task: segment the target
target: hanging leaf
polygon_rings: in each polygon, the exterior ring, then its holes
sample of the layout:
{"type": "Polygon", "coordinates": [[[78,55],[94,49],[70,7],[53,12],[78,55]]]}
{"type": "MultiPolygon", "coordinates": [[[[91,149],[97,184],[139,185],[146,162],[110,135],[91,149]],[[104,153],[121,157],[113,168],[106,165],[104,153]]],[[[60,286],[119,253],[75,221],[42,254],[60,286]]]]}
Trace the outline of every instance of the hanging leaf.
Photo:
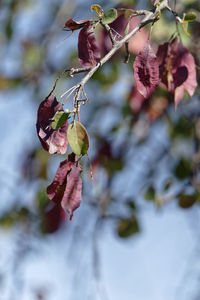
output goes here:
{"type": "Polygon", "coordinates": [[[43,147],[43,148],[51,154],[59,153],[60,154],[65,154],[67,149],[68,143],[66,133],[68,125],[67,119],[63,122],[61,127],[57,130],[53,129],[52,124],[52,119],[55,115],[58,111],[59,112],[63,111],[62,104],[57,101],[56,97],[51,94],[42,102],[41,103],[38,109],[37,121],[36,125],[37,131],[38,136],[43,147]]]}
{"type": "Polygon", "coordinates": [[[126,36],[129,32],[130,26],[130,22],[128,22],[125,28],[124,32],[124,36],[126,36]]]}
{"type": "Polygon", "coordinates": [[[87,131],[84,126],[80,123],[76,121],[73,121],[69,126],[67,131],[67,135],[68,141],[71,147],[73,152],[78,156],[87,154],[87,153],[89,146],[89,139],[87,131]]]}
{"type": "Polygon", "coordinates": [[[102,8],[99,4],[95,4],[91,5],[91,10],[95,10],[98,16],[101,17],[102,16],[104,12],[102,8]]]}
{"type": "Polygon", "coordinates": [[[157,86],[159,82],[159,69],[157,60],[155,55],[149,44],[147,43],[146,47],[139,53],[134,62],[134,74],[138,91],[146,98],[149,98],[154,91],[157,86]]]}
{"type": "Polygon", "coordinates": [[[183,45],[183,44],[178,42],[177,38],[170,43],[166,43],[163,45],[159,46],[157,54],[161,82],[166,85],[168,91],[174,93],[175,106],[175,110],[178,104],[182,99],[184,95],[185,89],[192,98],[197,85],[195,61],[192,55],[183,45]]]}
{"type": "Polygon", "coordinates": [[[113,22],[118,16],[118,13],[116,9],[115,8],[111,8],[105,12],[102,18],[102,23],[105,24],[109,24],[113,22]]]}
{"type": "Polygon", "coordinates": [[[64,123],[68,120],[70,113],[67,113],[63,111],[58,111],[60,112],[57,112],[54,116],[52,120],[52,125],[51,125],[54,130],[57,130],[62,127],[64,123]]]}
{"type": "Polygon", "coordinates": [[[61,162],[55,177],[53,181],[47,188],[47,194],[50,200],[51,200],[64,210],[64,211],[69,213],[70,219],[72,219],[73,214],[74,210],[80,206],[81,201],[82,185],[82,181],[80,175],[82,171],[78,161],[75,160],[75,155],[73,152],[65,161],[61,162]]]}
{"type": "Polygon", "coordinates": [[[78,49],[79,60],[82,66],[89,67],[91,67],[97,64],[100,60],[100,53],[94,33],[92,26],[88,26],[90,27],[84,28],[82,29],[79,34],[78,49]]]}

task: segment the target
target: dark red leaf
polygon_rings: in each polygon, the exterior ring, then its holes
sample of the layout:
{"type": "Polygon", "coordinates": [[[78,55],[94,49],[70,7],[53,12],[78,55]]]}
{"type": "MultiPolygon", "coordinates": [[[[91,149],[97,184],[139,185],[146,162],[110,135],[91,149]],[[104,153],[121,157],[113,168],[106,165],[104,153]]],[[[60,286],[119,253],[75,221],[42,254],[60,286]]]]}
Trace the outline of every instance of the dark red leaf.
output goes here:
{"type": "Polygon", "coordinates": [[[150,97],[151,95],[154,91],[159,82],[159,69],[157,60],[155,55],[149,44],[146,45],[146,46],[139,54],[136,58],[133,65],[134,69],[134,74],[138,91],[146,98],[150,97]]]}
{"type": "Polygon", "coordinates": [[[100,53],[94,33],[92,26],[90,26],[82,29],[79,34],[78,49],[79,60],[81,64],[82,65],[86,67],[90,67],[94,65],[100,61],[100,53]]]}
{"type": "Polygon", "coordinates": [[[43,147],[43,148],[51,154],[59,153],[62,154],[66,153],[67,148],[68,144],[66,132],[67,130],[68,124],[67,120],[62,127],[57,130],[55,130],[51,127],[52,119],[56,112],[59,111],[63,111],[62,104],[57,101],[56,97],[51,94],[40,104],[38,111],[36,127],[37,129],[37,133],[43,147]]]}
{"type": "Polygon", "coordinates": [[[65,217],[65,214],[61,206],[57,204],[51,203],[52,205],[47,207],[47,211],[46,209],[44,216],[44,219],[42,223],[42,230],[46,233],[53,233],[59,229],[61,224],[65,217]]]}
{"type": "Polygon", "coordinates": [[[69,19],[65,24],[64,28],[68,28],[73,31],[76,30],[77,30],[84,27],[88,27],[92,22],[91,20],[81,20],[77,22],[72,19],[69,19]]]}
{"type": "Polygon", "coordinates": [[[47,194],[49,199],[60,205],[64,210],[64,211],[69,213],[70,219],[71,219],[73,215],[73,211],[80,206],[81,201],[82,185],[82,181],[80,175],[82,170],[79,164],[75,159],[75,155],[73,154],[68,156],[68,159],[60,163],[60,165],[58,169],[55,177],[53,181],[47,188],[47,194]]]}

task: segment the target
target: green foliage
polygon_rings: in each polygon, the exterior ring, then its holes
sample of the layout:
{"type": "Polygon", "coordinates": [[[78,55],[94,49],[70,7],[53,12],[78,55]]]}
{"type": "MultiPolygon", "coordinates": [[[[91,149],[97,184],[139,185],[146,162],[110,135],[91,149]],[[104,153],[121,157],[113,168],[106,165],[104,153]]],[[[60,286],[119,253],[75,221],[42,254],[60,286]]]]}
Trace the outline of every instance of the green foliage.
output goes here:
{"type": "Polygon", "coordinates": [[[105,12],[102,18],[102,23],[105,24],[109,24],[113,22],[118,16],[117,10],[115,8],[111,8],[105,12]]]}
{"type": "Polygon", "coordinates": [[[135,216],[132,216],[132,217],[120,220],[118,226],[118,233],[119,237],[123,238],[127,238],[134,235],[135,234],[139,233],[140,230],[138,222],[135,216]]]}
{"type": "Polygon", "coordinates": [[[54,116],[52,121],[52,125],[51,125],[54,130],[57,130],[62,127],[64,123],[68,120],[70,113],[62,112],[64,111],[61,111],[57,112],[54,116]]]}
{"type": "Polygon", "coordinates": [[[89,146],[89,137],[87,131],[83,125],[80,122],[74,121],[69,125],[67,132],[67,135],[68,141],[70,145],[73,152],[78,156],[87,154],[87,153],[89,146]]]}

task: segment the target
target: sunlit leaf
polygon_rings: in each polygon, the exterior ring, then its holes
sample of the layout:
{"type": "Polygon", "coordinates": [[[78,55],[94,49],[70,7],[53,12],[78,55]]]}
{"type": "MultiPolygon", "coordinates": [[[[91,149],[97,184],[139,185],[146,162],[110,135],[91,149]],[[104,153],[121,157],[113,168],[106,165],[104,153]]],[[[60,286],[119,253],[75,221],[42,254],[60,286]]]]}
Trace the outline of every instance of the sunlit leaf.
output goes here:
{"type": "Polygon", "coordinates": [[[63,111],[58,111],[60,112],[57,112],[54,116],[52,120],[52,125],[51,125],[54,130],[57,130],[62,127],[64,123],[68,120],[70,113],[67,113],[63,111]]]}
{"type": "Polygon", "coordinates": [[[113,22],[118,16],[117,10],[115,8],[111,8],[105,12],[102,18],[102,23],[105,24],[109,24],[113,22]]]}

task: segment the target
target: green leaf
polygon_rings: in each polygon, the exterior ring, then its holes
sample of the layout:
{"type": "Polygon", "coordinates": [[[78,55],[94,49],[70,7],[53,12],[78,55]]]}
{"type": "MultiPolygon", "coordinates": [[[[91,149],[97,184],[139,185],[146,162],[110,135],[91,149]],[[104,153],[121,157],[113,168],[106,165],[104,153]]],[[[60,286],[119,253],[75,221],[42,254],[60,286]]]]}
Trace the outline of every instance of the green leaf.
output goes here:
{"type": "Polygon", "coordinates": [[[196,18],[196,14],[192,12],[190,13],[188,13],[184,14],[183,21],[186,22],[193,22],[196,18]]]}
{"type": "Polygon", "coordinates": [[[73,121],[69,126],[67,131],[67,135],[68,141],[71,147],[73,152],[78,156],[87,154],[87,153],[89,146],[89,139],[87,131],[84,126],[80,123],[76,121],[73,121]]]}
{"type": "Polygon", "coordinates": [[[178,202],[180,207],[185,208],[190,208],[196,201],[196,195],[194,194],[195,195],[180,194],[178,197],[179,202],[178,202]]]}
{"type": "Polygon", "coordinates": [[[66,122],[69,117],[69,114],[71,113],[67,113],[63,111],[60,111],[58,112],[54,115],[52,125],[51,125],[54,130],[57,130],[62,127],[65,122],[66,122]]]}
{"type": "Polygon", "coordinates": [[[138,222],[135,216],[130,217],[132,218],[122,219],[121,219],[118,225],[118,233],[119,237],[124,238],[130,237],[131,236],[139,232],[140,231],[138,222]]]}
{"type": "Polygon", "coordinates": [[[149,187],[146,191],[144,196],[146,200],[149,200],[154,201],[155,199],[155,189],[152,185],[150,186],[149,187]]]}
{"type": "Polygon", "coordinates": [[[191,163],[190,161],[183,158],[181,158],[177,164],[174,170],[174,173],[176,177],[180,180],[183,180],[188,178],[189,176],[190,178],[191,172],[191,163]]]}
{"type": "Polygon", "coordinates": [[[111,8],[105,12],[102,18],[102,23],[105,24],[109,24],[113,22],[118,16],[117,10],[115,8],[111,8]]]}
{"type": "Polygon", "coordinates": [[[125,28],[124,33],[125,37],[129,32],[130,26],[130,22],[128,22],[125,28]]]}

